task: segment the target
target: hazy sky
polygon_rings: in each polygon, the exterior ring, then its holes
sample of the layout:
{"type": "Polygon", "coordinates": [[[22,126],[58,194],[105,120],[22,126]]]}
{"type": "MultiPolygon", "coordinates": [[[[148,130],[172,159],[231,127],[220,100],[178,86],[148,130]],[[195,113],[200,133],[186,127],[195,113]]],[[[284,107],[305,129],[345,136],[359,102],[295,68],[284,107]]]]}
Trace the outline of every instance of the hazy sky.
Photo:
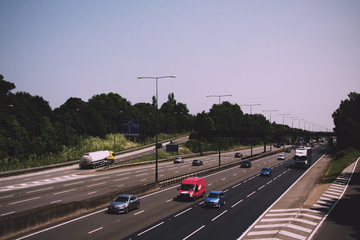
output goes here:
{"type": "MultiPolygon", "coordinates": [[[[141,0],[0,0],[0,72],[6,80],[15,83],[17,91],[24,91],[41,96],[54,108],[58,107],[71,97],[77,97],[86,101],[96,94],[116,92],[134,104],[140,102],[150,102],[155,93],[155,80],[138,80],[137,76],[158,76],[175,75],[176,79],[159,79],[159,104],[165,102],[169,93],[174,92],[176,101],[186,103],[192,115],[209,109],[218,99],[205,96],[228,94],[233,96],[221,99],[236,104],[262,104],[253,108],[253,113],[263,113],[269,120],[269,113],[261,110],[279,110],[272,113],[272,120],[282,124],[282,114],[290,114],[323,128],[333,129],[332,114],[351,91],[360,93],[360,0],[259,0],[235,1],[187,0],[175,1],[141,0]]],[[[243,106],[243,111],[248,114],[251,108],[243,106]]],[[[291,126],[291,118],[285,118],[285,123],[291,126]]],[[[294,125],[298,127],[299,121],[294,121],[294,125]]],[[[301,129],[305,123],[301,120],[301,129]]]]}

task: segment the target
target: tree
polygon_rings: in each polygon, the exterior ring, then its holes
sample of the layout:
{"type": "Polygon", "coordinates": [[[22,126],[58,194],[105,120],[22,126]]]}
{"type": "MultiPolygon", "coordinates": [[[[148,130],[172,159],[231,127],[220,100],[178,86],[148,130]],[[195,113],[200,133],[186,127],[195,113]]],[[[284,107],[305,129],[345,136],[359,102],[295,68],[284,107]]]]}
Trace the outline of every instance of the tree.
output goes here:
{"type": "Polygon", "coordinates": [[[360,144],[360,94],[354,92],[350,92],[352,93],[348,94],[349,99],[343,100],[340,105],[338,109],[334,111],[332,115],[334,122],[335,126],[334,130],[337,137],[337,144],[341,147],[355,147],[359,148],[360,144]]]}

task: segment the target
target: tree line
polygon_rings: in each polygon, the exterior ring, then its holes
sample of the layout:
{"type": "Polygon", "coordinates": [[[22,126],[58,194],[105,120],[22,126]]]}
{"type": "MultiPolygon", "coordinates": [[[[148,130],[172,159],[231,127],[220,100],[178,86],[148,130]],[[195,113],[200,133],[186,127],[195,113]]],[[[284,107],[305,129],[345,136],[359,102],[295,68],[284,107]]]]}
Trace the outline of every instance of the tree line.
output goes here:
{"type": "MultiPolygon", "coordinates": [[[[177,102],[173,93],[168,94],[168,100],[157,109],[155,96],[152,99],[152,103],[139,103],[133,104],[116,93],[98,94],[85,101],[79,98],[72,97],[59,107],[52,110],[47,101],[39,96],[33,96],[26,92],[11,93],[16,88],[15,84],[7,81],[0,74],[0,159],[16,159],[20,160],[27,159],[31,156],[41,156],[49,154],[55,154],[75,146],[83,139],[89,136],[104,138],[110,134],[120,132],[119,120],[137,120],[140,125],[139,135],[135,139],[140,142],[154,137],[156,133],[156,115],[158,115],[159,133],[190,133],[191,140],[187,146],[194,152],[209,150],[226,149],[236,145],[255,145],[274,142],[280,143],[289,137],[293,141],[302,136],[307,140],[318,137],[325,133],[313,133],[299,129],[293,129],[286,125],[271,123],[261,114],[244,114],[238,104],[232,104],[226,101],[219,104],[214,104],[208,112],[203,111],[195,115],[190,114],[186,104],[177,102]]],[[[352,92],[350,100],[342,102],[340,109],[336,110],[333,115],[339,140],[347,139],[348,134],[352,134],[349,125],[353,129],[359,129],[359,113],[354,114],[354,108],[359,109],[359,95],[352,92]]],[[[349,138],[352,142],[356,142],[353,138],[349,138]]]]}

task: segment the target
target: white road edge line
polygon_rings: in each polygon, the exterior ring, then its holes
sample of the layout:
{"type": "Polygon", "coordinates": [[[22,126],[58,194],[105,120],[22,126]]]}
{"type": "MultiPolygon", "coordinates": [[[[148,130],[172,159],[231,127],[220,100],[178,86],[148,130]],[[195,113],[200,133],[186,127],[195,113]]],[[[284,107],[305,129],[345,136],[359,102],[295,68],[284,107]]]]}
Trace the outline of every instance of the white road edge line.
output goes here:
{"type": "Polygon", "coordinates": [[[259,218],[238,238],[236,239],[240,240],[241,239],[248,234],[248,233],[263,217],[278,201],[280,201],[281,198],[299,181],[300,181],[305,174],[321,160],[325,155],[324,153],[309,169],[305,172],[283,193],[273,204],[269,206],[269,208],[265,210],[263,214],[259,216],[259,218]]]}

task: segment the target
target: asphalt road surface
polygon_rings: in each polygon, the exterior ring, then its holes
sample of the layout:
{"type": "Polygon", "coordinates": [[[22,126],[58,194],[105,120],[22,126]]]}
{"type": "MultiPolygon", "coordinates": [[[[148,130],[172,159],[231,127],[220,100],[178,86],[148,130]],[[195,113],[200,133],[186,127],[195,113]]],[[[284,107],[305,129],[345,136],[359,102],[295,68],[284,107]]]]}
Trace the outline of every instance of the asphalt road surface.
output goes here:
{"type": "MultiPolygon", "coordinates": [[[[291,168],[292,164],[291,158],[294,153],[286,154],[286,161],[277,160],[277,154],[253,161],[252,168],[247,169],[236,167],[230,168],[205,177],[207,190],[226,190],[226,204],[220,208],[213,209],[201,208],[202,198],[195,202],[176,202],[176,185],[148,195],[140,196],[141,202],[140,209],[126,214],[108,214],[105,209],[90,213],[72,220],[44,228],[31,233],[24,234],[20,239],[49,239],[53,238],[60,239],[202,239],[209,238],[236,239],[284,192],[306,171],[291,168]],[[272,177],[259,177],[260,170],[264,167],[272,167],[272,177]]],[[[313,162],[320,158],[326,150],[325,146],[313,149],[313,162]]],[[[173,171],[179,171],[181,165],[164,164],[164,174],[173,171]]],[[[138,175],[145,178],[144,172],[140,172],[141,169],[133,169],[130,176],[138,175]]],[[[217,165],[218,157],[210,157],[204,161],[205,163],[213,161],[217,165]]],[[[117,179],[128,177],[119,175],[117,179]]],[[[186,161],[183,165],[189,167],[186,161]]],[[[225,162],[226,157],[222,157],[225,162]]],[[[117,172],[113,174],[123,174],[117,172]]]]}

